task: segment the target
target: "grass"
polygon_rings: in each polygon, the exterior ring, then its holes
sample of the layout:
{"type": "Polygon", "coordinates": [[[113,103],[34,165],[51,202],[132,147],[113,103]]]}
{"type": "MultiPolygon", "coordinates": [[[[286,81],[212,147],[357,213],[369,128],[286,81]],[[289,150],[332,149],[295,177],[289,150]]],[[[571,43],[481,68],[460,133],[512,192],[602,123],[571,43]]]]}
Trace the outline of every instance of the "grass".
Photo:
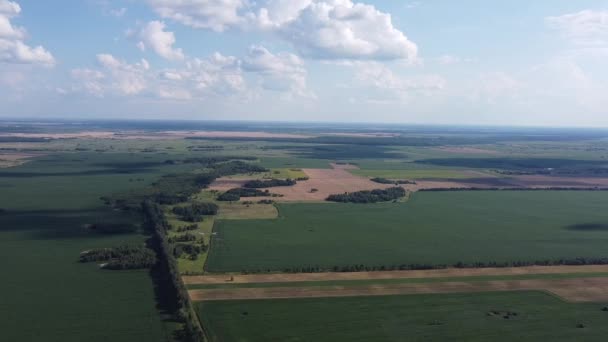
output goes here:
{"type": "Polygon", "coordinates": [[[422,283],[458,282],[463,281],[467,282],[486,281],[519,280],[544,279],[573,279],[603,277],[608,277],[608,273],[602,272],[593,272],[589,273],[574,273],[552,274],[529,274],[517,275],[483,276],[442,277],[432,278],[413,278],[391,279],[342,280],[315,281],[278,282],[256,283],[235,283],[213,284],[193,284],[187,285],[187,289],[222,289],[245,288],[262,288],[285,287],[312,287],[335,286],[346,286],[351,287],[373,285],[422,283]]]}
{"type": "Polygon", "coordinates": [[[250,204],[246,205],[238,202],[233,203],[227,202],[219,203],[220,207],[220,210],[217,217],[219,219],[242,220],[251,219],[272,219],[278,217],[278,212],[275,206],[271,204],[250,204]]]}
{"type": "Polygon", "coordinates": [[[347,204],[279,204],[280,219],[270,220],[219,221],[214,228],[216,232],[207,264],[207,270],[213,272],[266,271],[280,271],[286,268],[316,266],[325,268],[360,264],[372,266],[411,264],[445,264],[483,262],[533,261],[551,259],[585,257],[605,257],[608,243],[608,230],[578,230],[570,228],[584,224],[606,224],[605,204],[608,200],[608,192],[546,191],[525,192],[509,191],[479,191],[470,192],[415,193],[407,203],[388,203],[369,205],[347,204]]]}
{"type": "MultiPolygon", "coordinates": [[[[202,252],[195,261],[186,257],[185,255],[177,260],[180,273],[185,274],[202,273],[208,256],[208,252],[202,252]]],[[[198,235],[201,234],[206,245],[209,245],[212,231],[215,220],[215,216],[205,216],[203,221],[195,224],[199,227],[197,230],[189,231],[187,233],[198,235]]],[[[186,232],[179,233],[175,229],[182,226],[186,226],[194,224],[194,223],[179,220],[177,216],[167,210],[165,214],[170,225],[175,228],[174,230],[168,232],[168,237],[185,234],[186,232]]]]}
{"type": "Polygon", "coordinates": [[[577,341],[604,341],[608,330],[608,313],[601,311],[602,306],[598,304],[568,304],[545,292],[520,292],[420,295],[306,299],[231,301],[207,302],[198,303],[199,315],[212,337],[210,341],[252,341],[373,341],[377,342],[408,341],[577,341]],[[505,312],[513,312],[518,315],[502,318],[505,312]],[[576,328],[581,322],[586,328],[576,328]],[[492,311],[501,313],[493,316],[492,311]]]}

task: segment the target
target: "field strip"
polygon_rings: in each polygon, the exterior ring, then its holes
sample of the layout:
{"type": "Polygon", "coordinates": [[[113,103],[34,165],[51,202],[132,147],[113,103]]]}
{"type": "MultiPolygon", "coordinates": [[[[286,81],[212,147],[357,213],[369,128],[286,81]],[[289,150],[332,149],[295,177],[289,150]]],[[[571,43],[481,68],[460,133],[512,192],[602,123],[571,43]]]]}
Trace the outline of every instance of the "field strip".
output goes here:
{"type": "Polygon", "coordinates": [[[608,302],[608,278],[586,278],[559,280],[511,280],[476,282],[449,282],[358,286],[354,287],[340,286],[304,287],[251,288],[190,290],[189,295],[193,301],[238,300],[269,299],[340,297],[421,294],[458,293],[463,293],[534,290],[551,292],[569,302],[608,302]]]}
{"type": "Polygon", "coordinates": [[[581,266],[542,266],[495,268],[472,268],[464,269],[452,268],[433,270],[382,271],[374,272],[337,272],[315,273],[300,273],[292,274],[288,273],[270,274],[232,275],[220,275],[186,276],[182,278],[186,285],[205,284],[232,284],[265,283],[331,281],[364,280],[399,279],[426,278],[442,278],[476,276],[504,276],[538,274],[560,274],[583,273],[599,273],[608,272],[608,265],[585,265],[581,266]]]}

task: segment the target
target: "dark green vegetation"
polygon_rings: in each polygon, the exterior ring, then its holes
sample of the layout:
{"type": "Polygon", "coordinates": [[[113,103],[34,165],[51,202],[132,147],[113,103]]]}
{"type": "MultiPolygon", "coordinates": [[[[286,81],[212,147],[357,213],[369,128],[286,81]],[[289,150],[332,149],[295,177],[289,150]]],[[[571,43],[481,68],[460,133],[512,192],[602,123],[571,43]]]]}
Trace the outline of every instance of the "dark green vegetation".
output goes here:
{"type": "Polygon", "coordinates": [[[350,203],[371,203],[386,202],[396,200],[401,198],[406,195],[406,190],[400,187],[394,187],[386,189],[377,189],[369,191],[361,191],[350,193],[339,194],[335,194],[328,196],[327,201],[333,202],[350,203]]]}
{"type": "Polygon", "coordinates": [[[543,292],[503,292],[491,293],[334,298],[203,302],[198,304],[199,312],[214,341],[230,342],[235,341],[287,341],[291,340],[312,341],[376,341],[380,342],[415,341],[604,341],[608,330],[608,315],[599,304],[569,304],[543,292]]]}
{"type": "Polygon", "coordinates": [[[381,184],[393,184],[397,185],[410,184],[416,184],[416,182],[415,181],[403,180],[394,180],[378,177],[377,177],[369,179],[372,181],[381,184]]]}
{"type": "Polygon", "coordinates": [[[100,270],[96,264],[76,262],[81,251],[127,244],[140,246],[146,238],[138,233],[110,234],[99,234],[88,228],[91,224],[139,226],[142,220],[138,215],[110,210],[98,199],[100,195],[121,191],[141,184],[129,180],[136,178],[152,181],[173,167],[133,168],[133,172],[125,173],[100,165],[110,161],[132,165],[149,161],[141,157],[117,154],[113,156],[77,154],[50,155],[15,168],[0,170],[2,190],[0,204],[7,211],[0,216],[0,257],[3,261],[4,271],[0,288],[3,298],[0,302],[0,315],[5,317],[0,324],[2,331],[1,339],[7,341],[129,341],[163,341],[171,334],[156,307],[154,288],[148,270],[112,272],[100,270]]]}
{"type": "Polygon", "coordinates": [[[172,212],[180,217],[181,221],[194,222],[199,222],[203,220],[203,215],[216,215],[219,209],[217,205],[213,203],[199,202],[192,202],[185,206],[177,206],[173,207],[172,212]]]}
{"type": "Polygon", "coordinates": [[[104,262],[100,267],[105,269],[116,270],[141,269],[146,269],[151,267],[156,264],[157,260],[154,251],[143,246],[130,246],[126,245],[114,248],[101,248],[85,251],[80,254],[79,262],[104,262]]]}
{"type": "Polygon", "coordinates": [[[272,179],[268,180],[252,180],[247,182],[242,186],[245,188],[266,188],[275,187],[292,186],[296,184],[296,181],[291,179],[284,179],[286,180],[278,179],[272,179]]]}
{"type": "Polygon", "coordinates": [[[326,269],[353,269],[360,266],[373,267],[398,268],[402,265],[432,265],[512,264],[549,261],[572,261],[578,257],[605,259],[608,240],[608,230],[572,230],[572,225],[608,223],[605,213],[608,192],[567,191],[557,192],[478,191],[474,192],[416,193],[407,203],[368,204],[363,211],[358,204],[283,204],[278,206],[282,218],[274,220],[220,221],[216,225],[217,236],[213,242],[207,266],[209,271],[246,271],[326,269]]]}
{"type": "Polygon", "coordinates": [[[144,218],[144,227],[152,233],[151,243],[157,254],[159,262],[153,270],[153,274],[155,278],[159,291],[157,291],[160,305],[170,316],[174,321],[180,323],[182,327],[178,334],[181,340],[185,341],[200,342],[205,341],[204,333],[181,278],[174,253],[175,253],[174,245],[167,239],[167,234],[171,227],[167,221],[161,206],[149,200],[142,202],[142,211],[144,218]]]}
{"type": "Polygon", "coordinates": [[[242,197],[264,197],[269,196],[276,197],[276,194],[272,194],[267,190],[262,191],[262,190],[250,188],[235,188],[229,190],[218,196],[218,201],[238,201],[242,197]]]}
{"type": "MultiPolygon", "coordinates": [[[[142,202],[147,199],[152,199],[156,202],[162,204],[176,204],[188,201],[192,195],[197,194],[202,188],[206,187],[210,184],[217,178],[224,176],[252,172],[265,172],[267,169],[241,161],[236,160],[224,162],[223,158],[219,158],[220,162],[217,162],[218,158],[198,158],[196,163],[189,164],[191,168],[197,167],[199,168],[203,167],[206,171],[202,173],[183,172],[165,175],[149,186],[143,188],[139,188],[129,193],[123,193],[110,197],[104,197],[102,198],[106,203],[118,208],[125,210],[137,210],[142,202]]],[[[167,165],[175,165],[175,163],[171,163],[167,165]]]]}

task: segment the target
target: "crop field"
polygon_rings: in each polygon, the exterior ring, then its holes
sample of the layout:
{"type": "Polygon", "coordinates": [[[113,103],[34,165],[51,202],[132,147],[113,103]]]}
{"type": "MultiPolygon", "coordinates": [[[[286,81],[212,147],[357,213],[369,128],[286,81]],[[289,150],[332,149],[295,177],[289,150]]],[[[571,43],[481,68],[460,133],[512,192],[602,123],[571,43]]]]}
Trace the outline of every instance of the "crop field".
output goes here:
{"type": "Polygon", "coordinates": [[[603,341],[608,331],[608,313],[601,310],[602,304],[577,304],[567,303],[547,293],[534,291],[524,292],[510,292],[359,297],[202,302],[198,304],[200,317],[209,331],[213,341],[286,341],[291,340],[314,341],[445,341],[450,340],[473,341],[603,341]]]}
{"type": "Polygon", "coordinates": [[[156,305],[152,280],[148,271],[104,271],[94,264],[82,264],[78,262],[79,255],[83,250],[118,246],[124,244],[143,244],[147,237],[137,234],[107,235],[91,233],[85,226],[97,222],[111,223],[116,222],[140,224],[142,218],[106,209],[98,197],[142,185],[152,181],[164,172],[178,169],[182,166],[153,166],[147,163],[155,160],[117,154],[112,156],[80,153],[41,157],[21,166],[0,170],[0,206],[4,211],[0,213],[0,256],[5,266],[0,289],[5,294],[0,302],[0,313],[4,318],[0,324],[2,335],[0,339],[8,341],[33,341],[37,340],[54,341],[166,341],[170,331],[169,324],[164,324],[156,305]]]}
{"type": "Polygon", "coordinates": [[[546,191],[480,191],[474,192],[415,193],[407,203],[389,203],[369,205],[343,204],[279,204],[280,219],[271,220],[221,221],[215,225],[216,236],[213,241],[207,267],[210,272],[278,271],[290,268],[317,266],[323,268],[353,265],[386,266],[406,264],[453,264],[457,263],[534,261],[584,257],[605,257],[605,247],[608,242],[608,220],[604,212],[608,197],[608,192],[563,191],[558,193],[546,191]]]}
{"type": "Polygon", "coordinates": [[[482,174],[478,173],[472,173],[465,170],[426,169],[395,170],[380,170],[358,169],[349,171],[356,175],[368,177],[377,177],[391,179],[408,179],[415,180],[419,179],[438,178],[460,179],[478,177],[482,174]]]}

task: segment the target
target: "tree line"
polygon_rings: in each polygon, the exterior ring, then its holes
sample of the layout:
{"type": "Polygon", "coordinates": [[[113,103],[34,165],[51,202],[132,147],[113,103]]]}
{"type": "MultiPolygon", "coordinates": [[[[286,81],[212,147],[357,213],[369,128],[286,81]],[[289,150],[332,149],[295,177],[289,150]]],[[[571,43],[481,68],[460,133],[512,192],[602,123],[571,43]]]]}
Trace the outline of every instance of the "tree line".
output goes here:
{"type": "Polygon", "coordinates": [[[405,180],[393,180],[385,178],[379,177],[369,179],[372,181],[381,184],[393,184],[397,185],[414,184],[415,186],[416,182],[415,181],[405,180]]]}
{"type": "Polygon", "coordinates": [[[174,249],[168,241],[167,237],[167,233],[171,228],[160,205],[150,200],[145,200],[142,204],[142,210],[144,217],[144,225],[152,234],[151,244],[156,252],[158,261],[154,269],[155,279],[159,288],[157,295],[162,297],[160,302],[165,303],[166,309],[170,311],[174,320],[182,324],[183,328],[180,333],[180,339],[184,341],[201,342],[205,341],[205,334],[200,322],[191,302],[185,286],[181,278],[178,268],[174,249]]]}
{"type": "Polygon", "coordinates": [[[282,179],[259,180],[251,180],[246,182],[243,186],[245,188],[266,188],[277,187],[292,186],[298,183],[294,180],[289,178],[284,180],[282,179]]]}
{"type": "MultiPolygon", "coordinates": [[[[408,270],[426,270],[456,268],[496,268],[542,266],[572,266],[595,265],[608,265],[608,258],[585,258],[581,257],[570,259],[552,259],[532,261],[514,261],[498,262],[494,261],[486,262],[459,262],[451,264],[402,264],[380,265],[366,265],[362,264],[344,265],[340,265],[329,267],[325,267],[316,265],[289,267],[280,270],[284,273],[314,273],[337,272],[364,272],[385,271],[408,270]]],[[[269,269],[249,269],[240,271],[243,274],[252,274],[271,273],[276,271],[269,269]]]]}
{"type": "Polygon", "coordinates": [[[448,188],[439,188],[421,189],[417,191],[422,192],[438,192],[461,191],[608,191],[608,187],[541,187],[525,188],[521,187],[515,188],[506,188],[490,187],[486,188],[478,187],[450,187],[448,188]]]}
{"type": "Polygon", "coordinates": [[[394,187],[386,189],[379,189],[368,191],[361,191],[349,193],[340,194],[336,194],[328,196],[326,200],[328,201],[346,203],[371,203],[384,202],[396,200],[401,198],[406,195],[406,190],[401,187],[394,187]]]}
{"type": "Polygon", "coordinates": [[[263,191],[258,189],[246,188],[235,188],[229,190],[218,196],[217,200],[222,201],[239,201],[241,197],[280,197],[280,195],[270,193],[268,189],[263,191]]]}

